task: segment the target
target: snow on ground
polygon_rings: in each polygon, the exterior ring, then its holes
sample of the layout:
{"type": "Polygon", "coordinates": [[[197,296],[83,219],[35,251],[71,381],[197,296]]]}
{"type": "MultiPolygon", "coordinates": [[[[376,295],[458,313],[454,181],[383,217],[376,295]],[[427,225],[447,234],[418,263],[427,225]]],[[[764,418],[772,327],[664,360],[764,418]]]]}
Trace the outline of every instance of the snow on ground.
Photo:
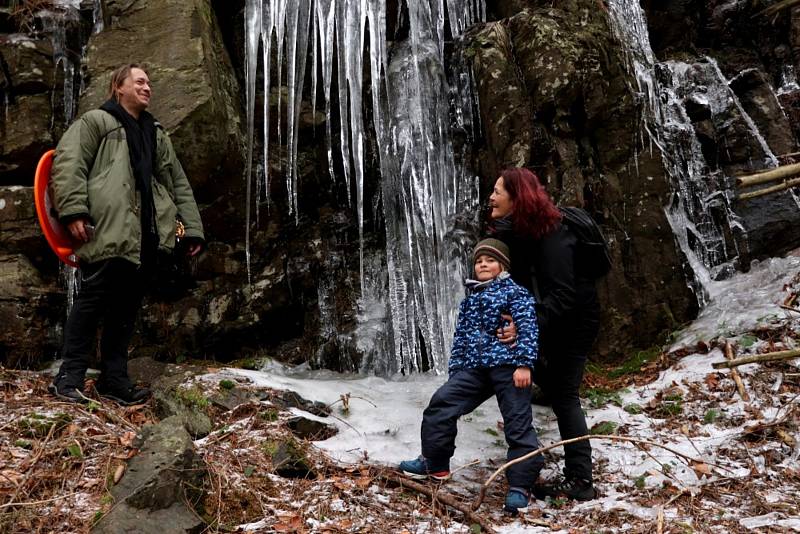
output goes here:
{"type": "MultiPolygon", "coordinates": [[[[651,446],[646,450],[629,443],[593,440],[596,480],[601,498],[564,509],[563,503],[538,502],[531,506],[534,516],[554,518],[546,527],[521,519],[500,528],[500,532],[553,532],[559,524],[570,525],[572,518],[624,516],[654,522],[662,505],[665,520],[697,530],[723,532],[768,528],[800,532],[800,474],[796,467],[799,454],[796,419],[790,419],[800,390],[796,379],[786,378],[798,370],[796,361],[764,366],[754,364],[738,367],[753,401],[742,401],[727,371],[714,370],[711,363],[725,359],[720,347],[704,353],[689,354],[662,371],[654,382],[620,391],[603,407],[585,406],[589,428],[599,424],[595,433],[612,433],[653,441],[694,459],[690,462],[666,450],[651,446]],[[680,496],[690,496],[694,513],[677,504],[680,496]],[[658,500],[664,492],[675,498],[658,500]],[[755,493],[742,496],[743,488],[755,493]],[[773,432],[783,427],[783,434],[773,432]]],[[[272,367],[267,372],[226,369],[203,378],[215,382],[227,377],[244,379],[255,386],[291,390],[308,399],[332,405],[339,434],[315,445],[342,463],[366,462],[393,465],[420,452],[419,430],[422,413],[432,393],[445,381],[445,376],[419,375],[388,379],[372,376],[342,375],[326,371],[272,367]],[[340,396],[350,393],[349,411],[343,414],[340,396]]],[[[681,334],[673,348],[690,346],[722,337],[739,343],[739,355],[744,353],[791,346],[799,323],[779,306],[800,267],[800,258],[772,259],[753,266],[751,272],[712,286],[712,301],[696,321],[681,334]],[[785,332],[776,340],[758,339],[747,333],[764,326],[785,332]]],[[[480,462],[458,472],[452,485],[465,499],[477,494],[478,486],[504,460],[505,444],[497,425],[501,418],[495,400],[490,400],[460,422],[453,468],[480,462]]],[[[559,440],[556,423],[550,408],[534,406],[534,422],[545,445],[559,440]]],[[[549,455],[544,477],[554,476],[563,457],[559,449],[549,455]]]]}
{"type": "Polygon", "coordinates": [[[698,318],[677,337],[672,349],[684,346],[691,346],[702,340],[708,340],[716,336],[741,333],[784,319],[790,312],[783,310],[779,306],[784,285],[789,284],[800,269],[800,257],[791,256],[784,258],[772,258],[751,263],[751,271],[745,274],[740,273],[727,280],[711,282],[707,288],[711,301],[699,314],[698,318]]]}

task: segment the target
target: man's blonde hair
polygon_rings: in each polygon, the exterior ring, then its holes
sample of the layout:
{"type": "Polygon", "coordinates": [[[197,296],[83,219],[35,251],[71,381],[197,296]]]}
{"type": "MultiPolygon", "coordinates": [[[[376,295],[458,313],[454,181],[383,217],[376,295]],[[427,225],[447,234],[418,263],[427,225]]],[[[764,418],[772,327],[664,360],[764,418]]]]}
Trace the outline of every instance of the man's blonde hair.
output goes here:
{"type": "Polygon", "coordinates": [[[147,69],[143,64],[133,63],[129,63],[119,67],[112,72],[110,83],[109,82],[108,98],[112,98],[116,101],[119,101],[117,90],[131,73],[132,69],[137,68],[142,70],[149,76],[147,69]]]}

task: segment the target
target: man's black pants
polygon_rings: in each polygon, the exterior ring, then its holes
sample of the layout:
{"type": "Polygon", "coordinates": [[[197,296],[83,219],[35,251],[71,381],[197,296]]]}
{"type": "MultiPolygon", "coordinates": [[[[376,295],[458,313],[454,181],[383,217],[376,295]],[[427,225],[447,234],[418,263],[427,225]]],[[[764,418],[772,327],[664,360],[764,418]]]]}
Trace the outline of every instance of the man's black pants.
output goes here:
{"type": "Polygon", "coordinates": [[[56,380],[59,388],[72,387],[82,389],[90,355],[95,348],[98,326],[103,323],[100,345],[101,369],[100,381],[109,389],[126,389],[132,386],[127,371],[128,346],[133,333],[135,321],[144,293],[144,275],[138,266],[124,259],[115,258],[81,266],[81,285],[66,323],[62,353],[63,362],[56,380]]]}
{"type": "MultiPolygon", "coordinates": [[[[421,431],[422,445],[422,455],[429,460],[430,465],[446,467],[454,453],[458,418],[470,413],[495,394],[504,422],[504,431],[508,448],[507,459],[512,460],[539,448],[539,442],[532,426],[531,397],[531,388],[516,388],[513,383],[514,366],[500,366],[495,368],[465,369],[455,372],[445,384],[434,393],[424,413],[421,431]]],[[[510,467],[507,471],[507,478],[510,486],[529,488],[534,483],[543,464],[542,456],[538,456],[510,467]]]]}

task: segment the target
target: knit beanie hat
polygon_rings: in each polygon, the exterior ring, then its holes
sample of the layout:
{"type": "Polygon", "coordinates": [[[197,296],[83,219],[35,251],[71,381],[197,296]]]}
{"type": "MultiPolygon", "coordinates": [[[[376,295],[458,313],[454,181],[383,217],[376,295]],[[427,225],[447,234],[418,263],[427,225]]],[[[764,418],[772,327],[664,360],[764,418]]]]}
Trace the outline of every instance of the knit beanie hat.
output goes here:
{"type": "Polygon", "coordinates": [[[492,238],[487,238],[479,242],[474,249],[472,258],[474,263],[478,256],[484,254],[494,258],[503,266],[506,271],[510,271],[510,254],[508,246],[500,240],[492,238]]]}

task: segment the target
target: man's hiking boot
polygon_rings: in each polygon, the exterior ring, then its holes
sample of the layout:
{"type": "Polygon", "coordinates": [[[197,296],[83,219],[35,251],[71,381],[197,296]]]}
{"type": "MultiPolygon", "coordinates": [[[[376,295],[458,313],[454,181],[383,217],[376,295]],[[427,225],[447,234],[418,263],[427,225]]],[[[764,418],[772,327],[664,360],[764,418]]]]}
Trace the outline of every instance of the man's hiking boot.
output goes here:
{"type": "Polygon", "coordinates": [[[537,499],[543,500],[548,497],[555,498],[565,498],[582,501],[588,501],[597,498],[597,493],[591,481],[575,477],[567,477],[555,483],[547,484],[538,484],[533,487],[533,492],[537,499]]]}
{"type": "Polygon", "coordinates": [[[503,511],[514,516],[522,509],[528,507],[529,501],[529,494],[525,489],[517,487],[510,487],[506,496],[503,511]]]}
{"type": "Polygon", "coordinates": [[[66,385],[60,385],[56,380],[47,387],[49,392],[59,399],[67,402],[78,403],[87,403],[89,399],[86,398],[77,387],[66,385]]]}
{"type": "Polygon", "coordinates": [[[130,386],[129,388],[109,387],[98,381],[95,385],[96,392],[102,397],[113,400],[123,405],[135,405],[145,403],[151,394],[151,391],[147,388],[139,388],[135,386],[130,386]]]}
{"type": "Polygon", "coordinates": [[[446,480],[450,478],[450,472],[448,466],[433,466],[430,461],[422,456],[419,456],[417,459],[404,461],[400,463],[399,468],[408,476],[413,479],[423,480],[429,477],[434,480],[441,481],[446,480]]]}

